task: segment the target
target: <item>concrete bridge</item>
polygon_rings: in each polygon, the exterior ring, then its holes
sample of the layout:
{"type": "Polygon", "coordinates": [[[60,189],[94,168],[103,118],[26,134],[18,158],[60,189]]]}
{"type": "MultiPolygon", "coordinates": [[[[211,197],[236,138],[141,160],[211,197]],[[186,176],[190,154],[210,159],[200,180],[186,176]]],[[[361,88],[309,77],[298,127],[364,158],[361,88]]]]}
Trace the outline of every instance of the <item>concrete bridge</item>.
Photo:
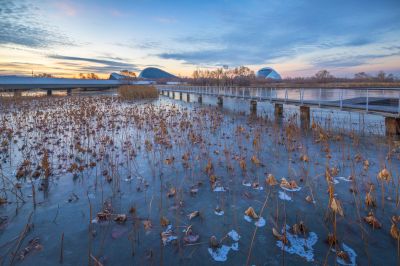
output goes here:
{"type": "Polygon", "coordinates": [[[175,93],[179,93],[179,97],[182,101],[183,94],[186,94],[187,100],[190,101],[190,95],[197,95],[198,101],[201,104],[203,95],[215,96],[219,106],[223,106],[223,99],[226,97],[244,99],[249,101],[251,111],[256,113],[257,107],[257,102],[267,101],[274,105],[275,109],[275,116],[282,116],[284,105],[294,105],[299,106],[301,124],[306,127],[310,127],[310,108],[314,107],[335,109],[366,113],[380,115],[385,117],[386,135],[400,135],[400,88],[329,88],[271,88],[235,87],[197,86],[167,86],[157,86],[160,94],[175,98],[175,93]]]}
{"type": "Polygon", "coordinates": [[[82,79],[54,78],[46,78],[24,77],[20,77],[4,76],[0,78],[0,92],[11,91],[17,95],[21,93],[21,91],[27,91],[31,90],[38,89],[46,90],[48,95],[51,95],[53,90],[66,90],[69,95],[73,89],[107,89],[116,88],[127,83],[127,82],[116,80],[104,80],[82,79]]]}

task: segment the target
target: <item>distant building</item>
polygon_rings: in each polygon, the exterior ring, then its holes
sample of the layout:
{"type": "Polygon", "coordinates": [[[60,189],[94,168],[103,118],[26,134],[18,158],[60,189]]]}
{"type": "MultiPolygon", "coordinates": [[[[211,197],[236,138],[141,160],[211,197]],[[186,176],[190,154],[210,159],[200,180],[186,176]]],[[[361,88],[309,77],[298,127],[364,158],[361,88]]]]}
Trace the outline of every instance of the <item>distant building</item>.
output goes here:
{"type": "Polygon", "coordinates": [[[277,72],[273,69],[269,67],[265,67],[257,71],[257,75],[256,73],[257,78],[263,78],[267,79],[280,80],[282,79],[279,73],[277,72]]]}
{"type": "Polygon", "coordinates": [[[130,77],[123,75],[122,75],[114,72],[110,74],[109,80],[125,80],[130,79],[130,77]]]}
{"type": "Polygon", "coordinates": [[[141,71],[140,75],[139,73],[139,78],[148,79],[176,79],[177,77],[169,73],[158,68],[150,67],[148,67],[141,71]]]}

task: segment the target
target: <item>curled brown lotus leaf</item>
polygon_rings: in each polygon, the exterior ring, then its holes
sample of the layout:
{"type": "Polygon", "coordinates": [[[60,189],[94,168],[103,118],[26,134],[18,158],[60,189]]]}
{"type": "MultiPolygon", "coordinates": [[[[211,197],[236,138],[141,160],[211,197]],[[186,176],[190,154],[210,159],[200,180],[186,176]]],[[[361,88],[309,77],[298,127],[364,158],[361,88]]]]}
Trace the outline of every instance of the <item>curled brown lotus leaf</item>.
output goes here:
{"type": "Polygon", "coordinates": [[[308,230],[305,225],[303,221],[301,221],[297,224],[294,224],[291,229],[292,229],[293,234],[299,235],[297,234],[303,234],[303,235],[307,233],[308,231],[308,230]]]}
{"type": "Polygon", "coordinates": [[[172,157],[165,159],[164,162],[165,164],[170,165],[174,162],[175,159],[172,155],[172,157]]]}
{"type": "Polygon", "coordinates": [[[250,207],[245,211],[245,215],[246,215],[254,219],[258,219],[259,218],[258,215],[257,215],[252,207],[250,207]]]}
{"type": "Polygon", "coordinates": [[[246,170],[246,161],[243,159],[242,159],[239,161],[240,167],[242,170],[246,170]]]}
{"type": "Polygon", "coordinates": [[[107,210],[105,210],[101,212],[96,213],[98,214],[96,215],[98,220],[101,221],[105,221],[110,219],[111,215],[111,213],[107,210]]]}
{"type": "Polygon", "coordinates": [[[312,203],[312,201],[313,201],[311,196],[309,194],[308,197],[307,195],[305,199],[308,203],[312,203]]]}
{"type": "Polygon", "coordinates": [[[363,166],[364,170],[368,170],[370,165],[369,161],[367,160],[366,159],[363,163],[363,166]]]}
{"type": "Polygon", "coordinates": [[[358,154],[355,155],[354,160],[357,162],[361,162],[362,158],[362,155],[358,153],[358,154]]]}
{"type": "Polygon", "coordinates": [[[339,214],[340,216],[344,216],[343,209],[342,209],[340,201],[335,198],[332,198],[332,200],[330,206],[331,210],[335,213],[339,214]]]}
{"type": "Polygon", "coordinates": [[[392,222],[397,224],[398,223],[400,222],[400,216],[392,216],[391,218],[392,222]]]}
{"type": "Polygon", "coordinates": [[[260,164],[260,160],[256,157],[258,156],[254,155],[251,157],[251,162],[256,165],[259,166],[260,164]]]}
{"type": "Polygon", "coordinates": [[[174,197],[176,194],[176,188],[172,187],[172,189],[171,187],[168,193],[167,192],[167,197],[174,197]]]}
{"type": "Polygon", "coordinates": [[[343,251],[339,251],[335,254],[338,255],[336,256],[340,258],[347,263],[350,263],[351,261],[349,256],[347,252],[343,251]]]}
{"type": "Polygon", "coordinates": [[[170,221],[164,216],[163,215],[160,219],[160,222],[161,226],[165,227],[169,225],[170,223],[170,221]]]}
{"type": "Polygon", "coordinates": [[[327,237],[326,242],[327,242],[329,246],[334,246],[338,244],[338,241],[335,235],[331,233],[329,233],[327,237]]]}
{"type": "Polygon", "coordinates": [[[211,184],[213,184],[211,185],[215,184],[216,180],[217,182],[217,177],[214,175],[210,175],[209,179],[211,184]]]}
{"type": "Polygon", "coordinates": [[[369,213],[365,218],[364,216],[364,221],[370,225],[374,228],[377,228],[378,229],[382,227],[381,223],[378,220],[373,213],[374,212],[369,212],[369,213]]]}
{"type": "Polygon", "coordinates": [[[144,228],[146,231],[151,230],[152,226],[152,224],[150,220],[146,220],[142,221],[142,222],[144,226],[144,228]]]}
{"type": "Polygon", "coordinates": [[[270,186],[274,186],[278,184],[277,180],[275,179],[274,175],[270,174],[269,173],[266,179],[266,183],[270,186]]]}
{"type": "Polygon", "coordinates": [[[114,222],[115,221],[119,223],[123,223],[126,222],[127,218],[127,215],[125,214],[119,214],[114,218],[114,222]]]}
{"type": "Polygon", "coordinates": [[[184,161],[188,161],[189,159],[189,155],[190,154],[186,153],[182,156],[182,160],[184,161]]]}
{"type": "Polygon", "coordinates": [[[190,220],[200,215],[200,212],[199,211],[195,211],[191,213],[188,215],[189,220],[190,220]]]}
{"type": "Polygon", "coordinates": [[[393,238],[397,240],[400,240],[400,232],[396,224],[394,223],[392,223],[390,231],[390,233],[393,238]]]}
{"type": "Polygon", "coordinates": [[[309,157],[308,156],[304,154],[305,155],[301,155],[300,158],[300,160],[304,162],[309,162],[309,157]]]}
{"type": "Polygon", "coordinates": [[[365,200],[366,205],[369,207],[376,207],[376,201],[372,194],[370,193],[372,192],[368,192],[366,195],[365,200]]]}
{"type": "Polygon", "coordinates": [[[297,183],[293,180],[289,182],[286,178],[282,178],[281,181],[280,187],[290,189],[294,189],[298,188],[298,187],[297,183]]]}
{"type": "Polygon", "coordinates": [[[215,236],[211,236],[209,243],[210,247],[214,249],[219,247],[220,245],[220,244],[216,237],[215,236]]]}
{"type": "Polygon", "coordinates": [[[378,177],[379,180],[386,181],[386,182],[390,181],[391,177],[391,176],[390,172],[386,169],[386,167],[384,168],[379,172],[377,177],[378,177]]]}
{"type": "Polygon", "coordinates": [[[278,240],[282,241],[285,245],[288,244],[288,241],[285,235],[281,234],[274,228],[272,228],[272,232],[273,236],[277,238],[278,240]]]}
{"type": "Polygon", "coordinates": [[[253,182],[252,184],[252,188],[256,189],[260,188],[258,187],[260,186],[258,182],[253,182]]]}

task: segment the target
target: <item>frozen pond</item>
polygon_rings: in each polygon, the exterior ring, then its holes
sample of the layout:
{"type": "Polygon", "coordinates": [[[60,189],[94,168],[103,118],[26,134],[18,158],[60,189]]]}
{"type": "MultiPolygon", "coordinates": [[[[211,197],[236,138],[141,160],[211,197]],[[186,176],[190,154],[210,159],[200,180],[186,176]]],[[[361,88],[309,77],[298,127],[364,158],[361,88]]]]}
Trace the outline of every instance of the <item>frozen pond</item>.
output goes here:
{"type": "MultiPolygon", "coordinates": [[[[308,131],[300,130],[296,107],[285,106],[284,118],[275,122],[272,106],[267,103],[258,104],[258,117],[249,114],[248,101],[224,99],[224,108],[216,108],[214,97],[203,97],[203,105],[176,100],[165,97],[149,102],[123,102],[113,95],[76,95],[69,97],[36,98],[27,100],[1,99],[0,208],[0,260],[3,265],[55,265],[61,262],[65,265],[219,265],[369,265],[395,265],[398,261],[398,240],[394,238],[398,227],[399,143],[383,136],[383,121],[382,117],[312,108],[313,127],[308,131]]],[[[191,95],[191,101],[196,101],[195,95],[191,95]]]]}

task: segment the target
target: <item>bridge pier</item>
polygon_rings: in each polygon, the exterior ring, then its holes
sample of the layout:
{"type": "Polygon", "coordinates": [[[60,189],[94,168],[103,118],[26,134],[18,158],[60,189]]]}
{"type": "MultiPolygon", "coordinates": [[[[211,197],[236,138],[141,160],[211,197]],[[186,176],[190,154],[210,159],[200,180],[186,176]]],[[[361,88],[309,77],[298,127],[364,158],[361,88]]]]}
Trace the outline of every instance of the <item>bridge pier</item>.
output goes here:
{"type": "Polygon", "coordinates": [[[202,95],[199,95],[198,98],[198,103],[200,103],[201,105],[202,101],[202,95]]]}
{"type": "Polygon", "coordinates": [[[187,102],[190,102],[190,93],[186,93],[187,95],[187,102]]]}
{"type": "Polygon", "coordinates": [[[301,127],[304,129],[309,129],[310,125],[310,107],[308,106],[300,106],[300,119],[301,127]]]}
{"type": "Polygon", "coordinates": [[[49,89],[47,91],[47,96],[52,96],[52,91],[53,90],[49,89]]]}
{"type": "Polygon", "coordinates": [[[175,99],[175,91],[173,91],[172,94],[172,98],[175,99]]]}
{"type": "Polygon", "coordinates": [[[179,98],[182,102],[183,97],[182,92],[180,92],[179,94],[179,98]]]}
{"type": "Polygon", "coordinates": [[[67,89],[67,96],[71,96],[72,94],[72,89],[67,89]]]}
{"type": "Polygon", "coordinates": [[[167,91],[167,96],[170,97],[170,91],[167,91]]]}
{"type": "Polygon", "coordinates": [[[400,118],[389,117],[385,117],[385,127],[386,135],[389,136],[400,135],[400,118]]]}
{"type": "Polygon", "coordinates": [[[218,96],[217,101],[218,106],[223,106],[223,97],[222,96],[218,96]]]}
{"type": "Polygon", "coordinates": [[[283,114],[283,104],[275,103],[275,109],[274,111],[275,117],[281,117],[283,114]]]}
{"type": "Polygon", "coordinates": [[[250,103],[250,110],[252,114],[257,113],[257,101],[255,100],[251,100],[250,103]]]}

